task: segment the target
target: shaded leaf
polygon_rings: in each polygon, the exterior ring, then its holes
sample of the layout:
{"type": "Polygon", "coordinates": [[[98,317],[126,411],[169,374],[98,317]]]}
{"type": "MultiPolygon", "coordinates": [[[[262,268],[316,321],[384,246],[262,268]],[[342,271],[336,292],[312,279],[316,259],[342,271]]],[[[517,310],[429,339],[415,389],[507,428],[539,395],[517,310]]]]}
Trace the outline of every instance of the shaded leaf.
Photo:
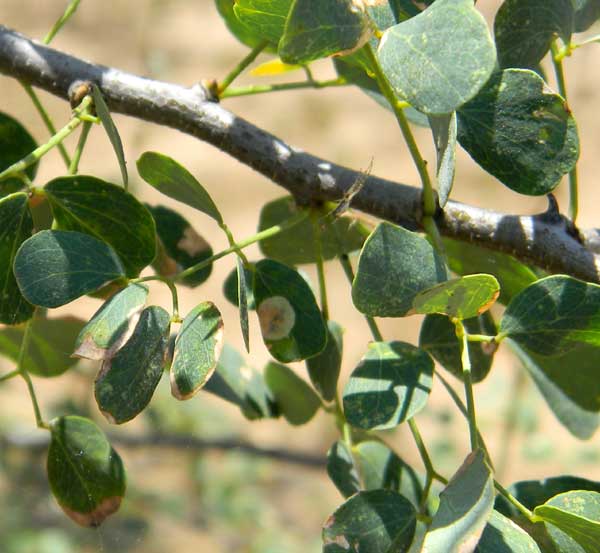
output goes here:
{"type": "Polygon", "coordinates": [[[372,31],[370,22],[364,7],[361,3],[350,0],[294,0],[287,19],[283,35],[279,43],[278,52],[282,60],[287,63],[303,63],[337,54],[342,54],[350,53],[364,45],[370,37],[372,31]]]}
{"type": "MultiPolygon", "coordinates": [[[[0,323],[12,325],[23,322],[31,318],[34,308],[22,295],[13,272],[13,266],[17,250],[26,239],[30,237],[33,230],[33,222],[28,206],[28,199],[26,193],[16,193],[0,198],[0,323]]],[[[2,120],[0,116],[0,133],[2,126],[2,120]]]]}
{"type": "Polygon", "coordinates": [[[579,142],[576,123],[563,98],[549,90],[543,80],[533,71],[517,69],[507,69],[494,74],[477,96],[459,110],[458,138],[461,145],[478,164],[512,190],[526,195],[542,195],[551,192],[558,184],[562,176],[570,171],[575,165],[579,156],[579,142]]]}
{"type": "MultiPolygon", "coordinates": [[[[238,293],[238,271],[237,266],[227,276],[223,284],[223,292],[226,299],[236,306],[239,306],[238,293]]],[[[247,309],[252,311],[256,310],[253,287],[254,277],[254,272],[251,268],[245,267],[244,270],[244,279],[246,286],[247,309]]]]}
{"type": "Polygon", "coordinates": [[[271,361],[265,368],[265,381],[285,419],[292,425],[301,425],[310,421],[321,405],[320,399],[309,385],[286,366],[271,361]]]}
{"type": "Polygon", "coordinates": [[[240,317],[240,325],[245,347],[248,353],[250,349],[249,344],[249,331],[248,308],[248,297],[251,293],[253,300],[253,281],[252,279],[248,281],[246,277],[246,269],[242,260],[238,257],[236,257],[237,267],[237,278],[238,282],[237,291],[237,295],[240,317]]]}
{"type": "Polygon", "coordinates": [[[124,152],[122,142],[116,126],[110,114],[110,112],[97,85],[93,83],[92,88],[92,94],[94,102],[94,106],[97,114],[108,136],[118,161],[124,186],[127,188],[128,180],[128,176],[124,152]]]}
{"type": "Polygon", "coordinates": [[[433,5],[418,15],[391,27],[384,34],[379,45],[378,54],[382,69],[397,95],[408,102],[418,110],[428,114],[450,114],[473,97],[487,81],[496,63],[495,49],[484,18],[475,8],[471,0],[437,0],[433,5]]]}
{"type": "Polygon", "coordinates": [[[90,419],[74,416],[56,418],[50,422],[51,440],[48,452],[47,464],[48,478],[53,495],[66,514],[79,525],[90,527],[99,526],[106,518],[118,510],[126,489],[125,471],[120,457],[112,447],[101,430],[90,419]]]}
{"type": "Polygon", "coordinates": [[[496,300],[499,294],[499,285],[497,281],[492,275],[482,274],[476,274],[449,280],[417,293],[413,301],[414,311],[421,314],[429,314],[433,313],[444,314],[450,317],[460,319],[466,319],[478,316],[489,309],[496,300]]]}
{"type": "MultiPolygon", "coordinates": [[[[0,112],[0,173],[29,154],[38,147],[36,142],[26,129],[15,119],[5,113],[0,112]]],[[[24,185],[20,179],[15,177],[11,177],[0,181],[0,199],[4,196],[18,191],[22,189],[24,185]]],[[[34,163],[25,170],[25,173],[30,180],[34,180],[39,163],[34,163]]]]}
{"type": "MultiPolygon", "coordinates": [[[[78,362],[71,355],[78,334],[84,324],[83,320],[70,316],[50,319],[38,315],[31,321],[29,346],[24,356],[23,365],[27,372],[42,377],[52,377],[60,375],[78,362]]],[[[0,328],[0,354],[7,357],[17,363],[24,333],[24,327],[0,328]]]]}
{"type": "Polygon", "coordinates": [[[543,505],[535,507],[534,514],[552,525],[547,529],[553,538],[553,525],[565,533],[579,544],[586,553],[597,553],[600,540],[600,493],[592,491],[570,491],[551,498],[543,505]]]}
{"type": "Polygon", "coordinates": [[[539,547],[531,536],[509,519],[494,510],[491,514],[490,518],[476,547],[475,553],[541,553],[539,547]]]}
{"type": "Polygon", "coordinates": [[[535,353],[543,355],[562,355],[580,344],[600,346],[600,286],[584,282],[565,275],[557,275],[538,280],[520,293],[508,305],[500,324],[500,333],[511,338],[520,345],[535,353]]]}
{"type": "Polygon", "coordinates": [[[170,376],[172,395],[178,399],[182,400],[191,398],[209,379],[216,367],[223,343],[223,322],[220,312],[212,302],[203,302],[194,308],[185,318],[176,338],[170,376]]]}
{"type": "Polygon", "coordinates": [[[444,248],[448,258],[448,264],[451,270],[460,275],[479,273],[493,274],[499,282],[500,288],[500,294],[498,301],[507,305],[515,295],[538,279],[535,273],[527,266],[518,261],[513,257],[505,253],[493,251],[470,243],[448,239],[443,239],[444,248]]]}
{"type": "Polygon", "coordinates": [[[323,553],[378,553],[390,551],[401,553],[408,551],[415,532],[417,512],[409,501],[397,493],[390,490],[373,490],[360,492],[351,497],[332,514],[325,523],[323,529],[323,553]]]}
{"type": "Polygon", "coordinates": [[[253,420],[262,418],[277,417],[279,413],[272,394],[268,388],[261,373],[247,366],[243,358],[236,350],[225,344],[222,351],[216,370],[205,385],[203,390],[211,393],[240,407],[243,414],[246,418],[253,420]]]}
{"type": "Polygon", "coordinates": [[[347,498],[360,491],[361,485],[358,472],[352,455],[346,444],[342,441],[338,440],[332,446],[327,454],[327,472],[331,480],[342,495],[347,498]]]}
{"type": "Polygon", "coordinates": [[[492,512],[495,494],[491,470],[486,463],[484,454],[480,449],[469,455],[461,467],[440,495],[440,505],[427,532],[423,546],[423,551],[428,552],[467,553],[474,550],[482,534],[492,512]]]}
{"type": "Polygon", "coordinates": [[[253,35],[257,36],[275,46],[278,44],[283,34],[287,16],[292,4],[292,0],[236,0],[234,6],[234,12],[239,22],[253,35]]]}
{"type": "Polygon", "coordinates": [[[121,261],[111,247],[89,235],[76,232],[46,230],[36,234],[24,242],[18,250],[14,264],[14,273],[22,295],[32,304],[49,308],[60,307],[81,296],[99,289],[109,282],[125,277],[125,271],[121,261]]]}
{"type": "Polygon", "coordinates": [[[396,342],[373,342],[369,344],[367,352],[351,376],[343,392],[343,405],[347,421],[353,426],[367,430],[392,428],[409,419],[421,410],[427,402],[431,388],[433,373],[433,361],[426,352],[406,343],[396,342]]]}
{"type": "Polygon", "coordinates": [[[574,32],[583,32],[590,28],[600,17],[600,0],[572,0],[575,11],[574,16],[574,32]]]}
{"type": "Polygon", "coordinates": [[[100,360],[111,357],[124,343],[129,337],[134,328],[148,295],[148,290],[146,286],[141,284],[131,284],[115,294],[100,307],[80,332],[76,341],[73,355],[94,360],[100,360]]]}
{"type": "Polygon", "coordinates": [[[537,354],[511,341],[511,345],[538,388],[550,408],[557,418],[572,434],[580,439],[589,439],[600,425],[600,381],[598,377],[598,368],[600,364],[600,347],[581,344],[562,354],[550,357],[537,354]]]}
{"type": "Polygon", "coordinates": [[[312,383],[319,394],[327,401],[333,401],[336,395],[338,380],[341,368],[343,348],[343,330],[341,326],[335,322],[331,321],[327,321],[327,343],[324,350],[317,355],[306,360],[307,369],[312,383]]]}
{"type": "Polygon", "coordinates": [[[494,22],[494,32],[500,68],[534,68],[547,53],[556,35],[560,36],[565,44],[569,44],[573,22],[573,9],[572,0],[505,0],[496,14],[494,22]]]}
{"type": "Polygon", "coordinates": [[[453,184],[456,164],[457,124],[456,112],[437,116],[431,115],[428,118],[432,132],[436,149],[437,159],[436,174],[439,199],[439,205],[443,208],[449,199],[453,184]]]}
{"type": "Polygon", "coordinates": [[[155,225],[150,213],[135,197],[118,186],[90,176],[76,176],[58,177],[49,182],[44,189],[51,205],[56,227],[62,230],[82,232],[90,235],[110,245],[115,251],[123,263],[128,277],[137,277],[141,270],[152,262],[156,254],[155,233],[155,225]]]}
{"type": "Polygon", "coordinates": [[[255,264],[254,294],[263,340],[272,356],[277,360],[284,363],[306,359],[319,353],[325,348],[327,337],[327,329],[310,287],[298,272],[278,262],[265,259],[255,264]]]}
{"type": "Polygon", "coordinates": [[[223,220],[221,214],[208,193],[189,171],[169,156],[155,152],[146,152],[137,160],[137,166],[140,176],[149,184],[165,195],[192,207],[204,213],[214,219],[217,223],[222,224],[223,220]]]}
{"type": "Polygon", "coordinates": [[[414,297],[421,291],[446,280],[447,272],[443,259],[438,255],[428,241],[417,234],[385,222],[379,224],[366,241],[361,252],[356,276],[352,288],[352,299],[358,310],[369,315],[387,317],[399,317],[407,315],[412,307],[414,297]]]}
{"type": "Polygon", "coordinates": [[[100,410],[110,423],[119,424],[129,421],[139,414],[149,403],[163,372],[167,351],[170,322],[170,316],[162,307],[152,306],[143,310],[132,335],[122,348],[110,359],[104,361],[95,383],[95,396],[100,410]]]}
{"type": "MultiPolygon", "coordinates": [[[[428,315],[422,323],[419,339],[419,346],[433,356],[440,365],[456,377],[462,380],[463,376],[461,356],[461,342],[457,339],[455,325],[444,315],[428,315]]],[[[473,383],[478,383],[485,379],[491,369],[497,345],[491,343],[469,342],[468,346],[471,365],[471,376],[473,383]]],[[[492,336],[496,335],[496,326],[491,314],[487,312],[482,315],[471,319],[465,319],[464,324],[469,334],[480,334],[492,336]]]]}
{"type": "MultiPolygon", "coordinates": [[[[156,224],[156,230],[158,241],[158,253],[152,264],[153,268],[162,276],[173,277],[178,273],[195,265],[213,256],[213,250],[203,237],[198,234],[186,219],[176,212],[164,206],[148,206],[156,224]]],[[[212,271],[212,263],[178,281],[182,284],[192,287],[196,287],[208,279],[212,271]]]]}
{"type": "MultiPolygon", "coordinates": [[[[293,227],[259,243],[262,253],[266,256],[286,264],[295,265],[316,262],[318,257],[315,247],[314,230],[312,222],[308,217],[293,227]]],[[[330,260],[342,254],[347,254],[360,249],[365,239],[361,226],[348,217],[340,217],[332,220],[326,217],[328,210],[322,210],[322,216],[320,234],[322,256],[324,260],[330,260]]],[[[284,222],[297,214],[299,210],[292,196],[285,196],[265,204],[261,211],[259,222],[259,232],[284,222]]]]}

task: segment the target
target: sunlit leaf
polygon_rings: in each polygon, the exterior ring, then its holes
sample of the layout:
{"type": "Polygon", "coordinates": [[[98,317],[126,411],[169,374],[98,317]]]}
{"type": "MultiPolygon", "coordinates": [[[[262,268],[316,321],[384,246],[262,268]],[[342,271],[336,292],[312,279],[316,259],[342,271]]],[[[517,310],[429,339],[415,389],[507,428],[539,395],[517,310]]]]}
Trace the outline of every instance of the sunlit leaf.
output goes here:
{"type": "Polygon", "coordinates": [[[119,424],[129,421],[139,414],[149,403],[163,372],[167,352],[168,338],[171,317],[162,307],[152,306],[143,310],[132,335],[122,348],[110,359],[103,362],[95,383],[95,396],[100,410],[110,423],[119,424]]]}
{"type": "MultiPolygon", "coordinates": [[[[33,230],[33,222],[28,206],[28,199],[26,193],[16,193],[0,198],[0,311],[0,323],[13,325],[23,322],[31,318],[34,308],[22,295],[13,272],[13,266],[17,250],[26,239],[30,237],[33,230]]],[[[3,121],[0,117],[0,129],[3,121]]]]}
{"type": "Polygon", "coordinates": [[[425,351],[403,342],[371,342],[368,347],[368,351],[352,374],[343,392],[343,402],[346,418],[351,425],[367,430],[392,428],[409,419],[422,409],[427,402],[431,388],[434,367],[432,359],[425,351]]]}
{"type": "Polygon", "coordinates": [[[545,82],[533,71],[518,69],[507,69],[495,73],[482,90],[458,111],[459,118],[458,137],[460,144],[480,166],[511,189],[521,194],[540,195],[550,193],[558,184],[562,176],[570,171],[575,165],[579,156],[579,142],[576,123],[564,99],[547,88],[545,82]]]}
{"type": "Polygon", "coordinates": [[[77,232],[48,230],[39,232],[24,242],[17,252],[14,264],[14,273],[21,292],[27,301],[35,305],[52,308],[64,305],[81,296],[99,289],[110,282],[125,277],[125,271],[121,261],[110,246],[89,235],[77,232]]]}
{"type": "Polygon", "coordinates": [[[234,13],[238,20],[252,35],[257,36],[275,46],[278,44],[284,32],[285,23],[293,0],[236,0],[234,6],[234,13]]]}
{"type": "Polygon", "coordinates": [[[439,200],[439,205],[443,208],[448,200],[453,186],[456,163],[457,123],[456,112],[439,116],[429,115],[429,123],[433,134],[434,142],[436,148],[437,160],[436,171],[439,200]]]}
{"type": "Polygon", "coordinates": [[[176,338],[171,371],[171,392],[174,397],[181,400],[191,398],[209,379],[216,367],[223,343],[223,323],[220,312],[212,302],[203,302],[193,309],[185,318],[176,338]]]}
{"type": "Polygon", "coordinates": [[[55,418],[50,424],[51,440],[48,452],[47,464],[48,478],[52,492],[58,503],[69,517],[82,526],[91,527],[99,526],[106,518],[118,510],[126,489],[125,471],[120,457],[112,447],[101,430],[90,419],[74,416],[55,418]]]}
{"type": "MultiPolygon", "coordinates": [[[[257,46],[264,41],[259,35],[250,28],[240,22],[234,12],[235,0],[216,0],[216,6],[219,13],[224,20],[227,27],[232,34],[242,43],[252,48],[257,46]]],[[[275,49],[272,45],[268,50],[275,51],[275,49]]]]}

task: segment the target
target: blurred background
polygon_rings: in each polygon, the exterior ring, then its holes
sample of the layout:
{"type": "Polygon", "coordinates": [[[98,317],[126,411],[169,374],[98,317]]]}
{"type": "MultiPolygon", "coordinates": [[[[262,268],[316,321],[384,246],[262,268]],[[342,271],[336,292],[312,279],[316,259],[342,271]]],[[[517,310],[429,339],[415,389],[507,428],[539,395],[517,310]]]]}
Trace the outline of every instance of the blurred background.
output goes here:
{"type": "MultiPolygon", "coordinates": [[[[283,449],[323,458],[338,435],[333,420],[323,412],[305,426],[291,429],[283,420],[248,422],[237,409],[203,392],[185,404],[171,399],[166,378],[159,387],[148,411],[124,427],[108,428],[93,402],[94,364],[82,363],[56,379],[36,378],[34,382],[46,419],[61,414],[87,414],[111,434],[128,470],[128,491],[120,512],[95,531],[78,528],[64,516],[51,497],[45,475],[45,454],[24,383],[17,378],[0,384],[0,549],[1,553],[158,552],[170,548],[257,553],[321,551],[320,529],[324,519],[343,501],[321,467],[301,466],[235,450],[199,449],[184,441],[175,447],[130,447],[126,439],[155,432],[205,439],[221,438],[242,439],[261,447],[283,449]]],[[[138,74],[190,86],[204,79],[222,79],[248,51],[228,33],[211,0],[85,0],[69,23],[54,40],[52,46],[85,59],[138,74]]],[[[373,157],[373,174],[415,185],[419,182],[395,122],[389,113],[353,87],[316,91],[297,91],[224,100],[224,106],[295,146],[356,169],[365,169],[373,157]]],[[[501,348],[490,376],[475,389],[480,425],[494,459],[502,459],[502,483],[567,473],[600,479],[600,445],[596,439],[581,443],[559,425],[510,353],[501,348]],[[512,413],[514,426],[507,429],[506,413],[512,413]]],[[[146,150],[160,151],[177,159],[208,189],[238,239],[255,234],[262,204],[284,194],[283,190],[211,146],[173,130],[115,115],[129,165],[132,191],[145,202],[176,207],[217,252],[227,246],[224,236],[211,219],[159,195],[136,176],[135,161],[146,150]]],[[[571,107],[578,122],[582,147],[580,166],[581,199],[580,225],[597,225],[597,180],[600,119],[594,99],[600,45],[589,45],[565,61],[571,107]]],[[[468,452],[467,425],[437,381],[427,409],[417,416],[438,471],[450,476],[468,452]]],[[[505,188],[460,152],[453,199],[518,214],[545,211],[546,199],[522,197],[505,188]]],[[[327,264],[331,317],[346,326],[342,385],[365,351],[370,337],[366,324],[350,303],[349,287],[337,263],[327,264]]],[[[67,6],[65,0],[0,0],[0,23],[40,40],[67,6]]],[[[181,311],[186,312],[203,300],[215,301],[224,315],[226,342],[243,352],[236,309],[222,298],[222,282],[235,265],[232,256],[215,263],[211,279],[195,290],[180,288],[181,311]]],[[[19,83],[0,75],[0,109],[18,119],[41,144],[47,133],[19,83]]],[[[103,130],[94,128],[79,171],[120,183],[118,164],[103,130]]],[[[420,318],[381,321],[385,337],[417,343],[420,318]]],[[[403,426],[385,437],[404,459],[420,469],[420,460],[407,430],[403,426]]],[[[260,369],[269,358],[261,340],[257,321],[253,317],[249,365],[260,369]]],[[[101,303],[86,297],[50,314],[89,318],[101,303]]],[[[36,181],[39,185],[65,172],[57,151],[43,158],[36,181]]],[[[68,104],[40,91],[41,98],[59,128],[70,118],[68,104]]],[[[425,158],[434,160],[431,136],[427,129],[414,129],[425,158]]],[[[169,307],[170,298],[159,284],[151,284],[151,301],[169,307]]],[[[490,23],[501,2],[491,0],[477,3],[490,23]]],[[[315,63],[316,77],[333,77],[330,61],[315,63]]],[[[273,82],[277,79],[244,75],[238,84],[273,82]]],[[[564,183],[556,194],[564,211],[568,200],[564,183]]],[[[15,367],[0,358],[0,374],[15,367]]],[[[250,260],[260,257],[255,246],[247,252],[250,260]]],[[[282,80],[302,79],[302,74],[288,73],[282,80]]],[[[313,283],[317,281],[312,267],[304,267],[313,283]]],[[[78,137],[73,136],[66,144],[71,151],[78,137]]],[[[298,374],[307,377],[304,365],[298,364],[298,374]]]]}

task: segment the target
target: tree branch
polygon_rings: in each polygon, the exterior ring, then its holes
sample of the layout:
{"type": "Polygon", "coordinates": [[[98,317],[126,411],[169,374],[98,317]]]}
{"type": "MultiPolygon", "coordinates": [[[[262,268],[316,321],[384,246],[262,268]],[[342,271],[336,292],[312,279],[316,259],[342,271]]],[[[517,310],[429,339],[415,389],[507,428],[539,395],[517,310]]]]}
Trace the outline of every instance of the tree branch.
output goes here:
{"type": "MultiPolygon", "coordinates": [[[[0,25],[0,72],[67,99],[70,86],[77,80],[92,81],[99,86],[111,110],[151,122],[175,128],[211,144],[261,173],[290,192],[302,204],[327,200],[340,200],[359,177],[360,173],[291,147],[278,138],[230,112],[211,99],[205,89],[198,84],[190,88],[139,77],[113,68],[92,64],[36,43],[18,33],[0,25]]],[[[536,265],[552,273],[563,273],[592,282],[600,282],[600,230],[593,229],[577,232],[564,217],[557,214],[543,214],[532,216],[508,215],[451,201],[435,216],[440,232],[446,236],[510,254],[525,262],[536,265]]],[[[353,198],[352,207],[380,218],[394,222],[412,230],[422,230],[421,190],[370,175],[361,191],[353,198]]]]}
{"type": "MultiPolygon", "coordinates": [[[[180,434],[162,434],[153,433],[140,436],[114,433],[108,436],[109,441],[114,445],[129,449],[151,448],[175,449],[184,452],[215,451],[238,451],[252,456],[268,458],[277,461],[312,468],[323,469],[326,464],[325,456],[320,456],[307,453],[297,452],[284,449],[259,447],[243,440],[234,438],[212,439],[203,439],[192,436],[180,434]]],[[[18,448],[27,449],[33,452],[45,452],[49,443],[49,433],[40,433],[23,435],[10,433],[11,434],[0,435],[0,447],[5,448],[18,448]]]]}

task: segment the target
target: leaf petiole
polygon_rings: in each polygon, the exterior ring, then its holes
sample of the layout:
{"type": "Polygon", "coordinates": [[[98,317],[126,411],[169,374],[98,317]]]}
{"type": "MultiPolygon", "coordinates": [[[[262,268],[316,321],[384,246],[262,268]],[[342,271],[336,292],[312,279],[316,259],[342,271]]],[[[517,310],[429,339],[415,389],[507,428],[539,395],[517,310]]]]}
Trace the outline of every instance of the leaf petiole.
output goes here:
{"type": "Polygon", "coordinates": [[[259,94],[282,91],[311,88],[318,89],[351,85],[344,78],[340,77],[334,79],[321,81],[313,80],[286,83],[263,85],[251,85],[243,87],[229,88],[220,95],[220,99],[242,96],[254,95],[259,94]]]}

